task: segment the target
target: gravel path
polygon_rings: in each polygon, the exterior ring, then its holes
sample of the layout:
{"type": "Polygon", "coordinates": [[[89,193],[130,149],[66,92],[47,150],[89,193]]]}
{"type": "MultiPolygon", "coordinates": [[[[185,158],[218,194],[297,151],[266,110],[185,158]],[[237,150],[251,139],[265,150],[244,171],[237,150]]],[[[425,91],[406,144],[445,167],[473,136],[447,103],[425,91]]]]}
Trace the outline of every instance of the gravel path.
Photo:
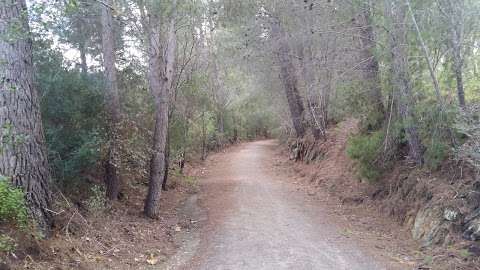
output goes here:
{"type": "Polygon", "coordinates": [[[237,270],[244,269],[252,270],[269,269],[275,270],[288,269],[325,269],[348,270],[405,269],[395,263],[386,261],[363,251],[355,245],[355,241],[339,229],[335,222],[320,205],[303,194],[295,191],[293,186],[286,184],[281,178],[286,176],[280,175],[271,162],[275,141],[261,141],[246,144],[219,156],[208,166],[209,170],[201,183],[202,188],[200,201],[202,208],[207,209],[208,219],[200,234],[201,242],[193,253],[193,258],[179,269],[237,270]]]}

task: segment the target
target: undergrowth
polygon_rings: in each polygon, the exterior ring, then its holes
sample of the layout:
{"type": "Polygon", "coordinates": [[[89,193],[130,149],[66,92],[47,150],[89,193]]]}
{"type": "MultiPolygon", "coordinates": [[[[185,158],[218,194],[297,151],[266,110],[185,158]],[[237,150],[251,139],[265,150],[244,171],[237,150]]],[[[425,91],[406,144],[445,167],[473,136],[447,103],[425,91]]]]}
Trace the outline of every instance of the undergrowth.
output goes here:
{"type": "Polygon", "coordinates": [[[0,252],[12,252],[15,250],[16,244],[14,240],[14,239],[7,235],[1,234],[0,235],[0,252]]]}
{"type": "Polygon", "coordinates": [[[95,185],[91,187],[90,193],[91,193],[89,197],[86,202],[87,208],[89,212],[95,216],[100,214],[104,212],[106,208],[107,200],[106,201],[105,191],[103,187],[98,185],[95,185]]]}
{"type": "Polygon", "coordinates": [[[28,223],[28,215],[27,206],[25,198],[24,193],[21,189],[11,186],[11,185],[6,177],[0,176],[0,221],[12,224],[17,226],[21,228],[25,228],[28,223]]]}
{"type": "MultiPolygon", "coordinates": [[[[29,223],[29,219],[26,200],[23,190],[13,187],[7,177],[0,176],[0,225],[13,226],[22,231],[26,231],[29,223]]],[[[15,240],[8,235],[0,233],[0,252],[11,252],[15,250],[16,246],[15,240]]]]}
{"type": "Polygon", "coordinates": [[[377,181],[382,175],[382,171],[379,166],[377,166],[379,156],[384,139],[384,133],[381,131],[376,131],[371,133],[365,134],[361,134],[351,137],[348,142],[347,149],[347,153],[350,158],[356,161],[357,165],[358,172],[361,178],[373,182],[377,181]]]}

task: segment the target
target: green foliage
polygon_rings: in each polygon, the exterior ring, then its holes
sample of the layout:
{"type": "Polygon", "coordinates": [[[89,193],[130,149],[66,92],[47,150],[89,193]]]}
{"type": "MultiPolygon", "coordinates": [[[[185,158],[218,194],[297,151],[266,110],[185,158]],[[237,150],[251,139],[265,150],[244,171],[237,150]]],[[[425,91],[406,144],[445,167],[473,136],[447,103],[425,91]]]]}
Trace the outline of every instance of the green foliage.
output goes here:
{"type": "Polygon", "coordinates": [[[459,255],[463,258],[467,258],[473,255],[468,249],[462,249],[461,251],[460,249],[459,255]]]}
{"type": "Polygon", "coordinates": [[[94,215],[97,215],[101,213],[106,209],[106,205],[107,201],[106,200],[105,191],[103,187],[98,185],[95,185],[91,187],[90,193],[91,193],[89,198],[87,199],[86,203],[88,211],[94,215]]]}
{"type": "Polygon", "coordinates": [[[89,74],[88,77],[83,75],[77,69],[69,70],[63,67],[65,60],[59,51],[50,49],[50,41],[36,40],[35,61],[38,73],[36,73],[42,94],[41,105],[50,162],[53,166],[55,178],[65,187],[73,189],[82,182],[82,173],[86,171],[93,171],[101,158],[101,151],[100,147],[105,140],[103,98],[102,90],[103,80],[99,74],[89,74]]]}
{"type": "Polygon", "coordinates": [[[438,169],[443,161],[447,158],[450,152],[450,148],[447,144],[440,141],[432,141],[427,147],[427,149],[424,155],[425,160],[425,164],[429,169],[434,170],[438,169]]]}
{"type": "Polygon", "coordinates": [[[425,165],[428,169],[435,170],[439,168],[443,161],[447,159],[451,152],[451,145],[452,137],[457,137],[452,127],[454,126],[456,115],[459,113],[457,108],[453,106],[446,106],[442,108],[439,107],[434,100],[427,99],[417,105],[416,112],[421,121],[419,121],[419,132],[424,143],[425,147],[424,159],[425,165]]]}
{"type": "Polygon", "coordinates": [[[14,239],[6,235],[2,234],[0,234],[0,252],[11,252],[15,250],[16,245],[14,239]]]}
{"type": "Polygon", "coordinates": [[[347,117],[354,115],[360,120],[360,129],[365,132],[380,129],[382,125],[385,116],[376,109],[378,108],[372,105],[371,96],[368,94],[372,87],[375,87],[372,82],[352,80],[351,81],[339,84],[337,87],[337,96],[333,101],[336,109],[331,113],[333,113],[332,117],[336,123],[347,117]]]}
{"type": "Polygon", "coordinates": [[[28,223],[28,218],[27,205],[25,200],[25,196],[24,192],[20,189],[12,187],[6,177],[0,177],[0,220],[12,223],[20,227],[25,227],[28,223]]]}
{"type": "Polygon", "coordinates": [[[382,171],[378,165],[378,160],[381,152],[381,148],[385,137],[383,131],[378,131],[363,135],[357,135],[353,137],[349,140],[347,148],[347,152],[348,156],[357,162],[358,170],[359,175],[369,181],[375,181],[379,179],[382,174],[382,171]]]}

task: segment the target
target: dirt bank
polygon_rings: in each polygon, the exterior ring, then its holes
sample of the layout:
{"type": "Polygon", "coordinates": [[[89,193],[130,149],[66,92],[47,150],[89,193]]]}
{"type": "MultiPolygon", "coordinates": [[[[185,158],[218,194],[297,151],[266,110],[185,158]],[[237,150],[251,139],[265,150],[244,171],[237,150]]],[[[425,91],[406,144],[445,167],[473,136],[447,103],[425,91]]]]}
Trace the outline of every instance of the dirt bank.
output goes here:
{"type": "Polygon", "coordinates": [[[338,211],[342,216],[351,217],[351,225],[361,231],[367,231],[370,227],[379,228],[379,233],[394,239],[403,239],[414,244],[398,245],[391,250],[415,259],[417,266],[429,269],[478,269],[478,256],[480,249],[477,242],[470,241],[475,235],[476,214],[480,201],[475,188],[475,181],[466,169],[461,176],[461,167],[456,164],[445,164],[441,170],[433,173],[425,169],[414,168],[400,161],[376,183],[361,182],[355,171],[355,164],[347,156],[345,151],[349,136],[357,132],[357,121],[351,119],[341,123],[329,130],[326,142],[313,144],[305,141],[293,145],[290,149],[282,151],[281,156],[302,160],[296,162],[285,158],[279,158],[277,162],[282,167],[291,166],[291,174],[299,188],[307,194],[318,197],[326,203],[337,204],[338,211]],[[317,159],[312,161],[303,157],[312,156],[311,152],[316,152],[317,159]],[[469,227],[474,228],[466,234],[469,227]],[[303,149],[300,153],[296,148],[303,149]]]}

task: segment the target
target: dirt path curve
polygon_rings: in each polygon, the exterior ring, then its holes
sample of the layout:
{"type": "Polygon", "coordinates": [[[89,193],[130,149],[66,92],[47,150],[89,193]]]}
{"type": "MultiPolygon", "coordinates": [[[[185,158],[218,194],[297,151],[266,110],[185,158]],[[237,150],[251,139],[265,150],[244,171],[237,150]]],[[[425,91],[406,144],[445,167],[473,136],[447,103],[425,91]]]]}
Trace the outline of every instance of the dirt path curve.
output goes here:
{"type": "Polygon", "coordinates": [[[271,163],[276,145],[274,141],[262,141],[245,144],[230,151],[216,156],[209,166],[205,177],[201,181],[200,205],[208,212],[208,221],[202,227],[200,234],[201,241],[191,260],[177,269],[234,270],[246,269],[251,270],[270,269],[274,270],[289,269],[325,269],[348,270],[405,269],[372,253],[363,251],[355,245],[355,241],[342,233],[333,220],[319,204],[304,194],[295,190],[294,186],[286,183],[271,163]]]}

